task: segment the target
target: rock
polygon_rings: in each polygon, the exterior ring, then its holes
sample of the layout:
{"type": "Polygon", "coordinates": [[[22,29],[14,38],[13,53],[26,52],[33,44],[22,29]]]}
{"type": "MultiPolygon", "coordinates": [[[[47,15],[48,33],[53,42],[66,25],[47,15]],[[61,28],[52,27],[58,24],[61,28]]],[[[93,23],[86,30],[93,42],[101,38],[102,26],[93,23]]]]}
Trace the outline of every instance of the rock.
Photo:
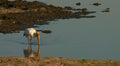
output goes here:
{"type": "Polygon", "coordinates": [[[42,6],[39,10],[39,12],[43,13],[47,13],[48,12],[47,8],[43,7],[42,6]]]}
{"type": "Polygon", "coordinates": [[[79,2],[75,4],[78,6],[80,6],[82,4],[79,2]]]}
{"type": "Polygon", "coordinates": [[[98,6],[102,4],[100,3],[96,2],[98,3],[93,3],[94,6],[98,6]]]}
{"type": "Polygon", "coordinates": [[[107,8],[102,11],[100,12],[110,12],[110,8],[107,8]]]}
{"type": "Polygon", "coordinates": [[[70,10],[74,9],[73,8],[69,6],[65,6],[64,9],[70,10]]]}
{"type": "Polygon", "coordinates": [[[0,24],[1,26],[3,22],[1,21],[3,20],[0,20],[0,24]]]}

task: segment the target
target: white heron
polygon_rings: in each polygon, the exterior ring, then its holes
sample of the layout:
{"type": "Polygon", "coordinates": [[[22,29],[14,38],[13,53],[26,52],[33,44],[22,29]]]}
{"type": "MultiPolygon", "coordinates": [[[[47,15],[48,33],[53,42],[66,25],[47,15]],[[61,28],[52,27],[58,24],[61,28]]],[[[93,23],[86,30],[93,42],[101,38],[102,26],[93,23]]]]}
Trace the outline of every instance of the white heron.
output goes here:
{"type": "Polygon", "coordinates": [[[38,43],[39,46],[40,44],[40,32],[37,31],[33,28],[27,28],[26,30],[25,28],[24,35],[25,36],[28,38],[28,44],[32,45],[30,44],[32,44],[32,38],[37,37],[38,43]]]}

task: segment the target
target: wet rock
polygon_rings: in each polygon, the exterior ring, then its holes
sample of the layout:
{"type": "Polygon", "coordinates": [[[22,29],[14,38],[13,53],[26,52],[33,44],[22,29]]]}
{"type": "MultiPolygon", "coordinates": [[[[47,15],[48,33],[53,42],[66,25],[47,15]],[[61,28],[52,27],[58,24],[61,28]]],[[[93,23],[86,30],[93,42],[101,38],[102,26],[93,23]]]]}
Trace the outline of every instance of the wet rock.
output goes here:
{"type": "Polygon", "coordinates": [[[80,6],[82,4],[79,2],[75,4],[78,6],[80,6]]]}
{"type": "Polygon", "coordinates": [[[88,13],[88,9],[87,8],[83,8],[82,10],[81,8],[81,11],[83,15],[87,15],[88,13]]]}
{"type": "Polygon", "coordinates": [[[73,8],[69,6],[65,6],[64,9],[68,10],[72,10],[73,8]]]}
{"type": "Polygon", "coordinates": [[[41,31],[43,33],[49,34],[53,32],[50,30],[38,30],[36,31],[41,31]]]}
{"type": "Polygon", "coordinates": [[[95,16],[91,15],[93,16],[80,16],[83,18],[93,18],[97,16],[95,16]]]}
{"type": "Polygon", "coordinates": [[[102,11],[100,12],[110,12],[110,8],[107,8],[102,11]]]}
{"type": "Polygon", "coordinates": [[[96,2],[98,3],[93,3],[94,6],[98,6],[102,4],[100,3],[96,2]]]}
{"type": "Polygon", "coordinates": [[[49,30],[42,30],[43,33],[45,33],[49,34],[53,31],[49,30]]]}

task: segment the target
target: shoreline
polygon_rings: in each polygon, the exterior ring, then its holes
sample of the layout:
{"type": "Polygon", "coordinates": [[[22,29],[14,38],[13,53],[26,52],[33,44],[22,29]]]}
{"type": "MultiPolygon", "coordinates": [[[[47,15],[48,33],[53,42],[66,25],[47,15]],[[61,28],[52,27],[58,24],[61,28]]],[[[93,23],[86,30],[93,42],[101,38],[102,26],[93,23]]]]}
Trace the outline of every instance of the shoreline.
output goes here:
{"type": "Polygon", "coordinates": [[[59,7],[51,5],[48,5],[44,3],[37,1],[27,2],[29,1],[19,1],[21,2],[15,1],[0,1],[0,33],[5,33],[3,34],[10,33],[15,33],[25,29],[25,28],[32,27],[38,27],[33,25],[37,25],[35,24],[40,25],[50,24],[49,23],[48,21],[53,21],[59,19],[64,19],[77,18],[75,19],[84,18],[94,18],[97,16],[91,15],[88,14],[96,13],[96,11],[90,11],[86,8],[83,8],[75,9],[69,6],[63,7],[59,7]]]}
{"type": "Polygon", "coordinates": [[[0,57],[0,66],[27,66],[25,65],[30,66],[119,66],[120,64],[120,60],[95,60],[83,59],[77,60],[79,59],[75,60],[77,59],[73,59],[58,57],[47,57],[39,59],[33,58],[27,58],[21,57],[14,56],[10,57],[0,57]]]}

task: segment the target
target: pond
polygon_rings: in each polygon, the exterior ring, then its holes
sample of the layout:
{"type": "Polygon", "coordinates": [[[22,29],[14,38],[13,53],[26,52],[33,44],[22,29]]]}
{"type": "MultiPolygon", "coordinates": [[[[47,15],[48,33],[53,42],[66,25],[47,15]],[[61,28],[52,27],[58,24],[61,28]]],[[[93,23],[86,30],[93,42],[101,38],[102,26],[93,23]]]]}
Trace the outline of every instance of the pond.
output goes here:
{"type": "MultiPolygon", "coordinates": [[[[49,1],[43,0],[39,0],[46,3],[64,7],[65,6],[71,6],[75,8],[82,8],[86,7],[90,10],[93,10],[97,12],[97,13],[90,15],[94,15],[97,17],[95,18],[90,18],[72,19],[59,19],[54,21],[50,21],[50,24],[48,25],[44,25],[40,26],[37,28],[35,29],[42,29],[42,30],[46,29],[50,29],[52,32],[51,34],[47,34],[41,33],[41,57],[51,56],[60,57],[70,58],[83,59],[120,59],[120,21],[120,16],[119,12],[120,10],[118,6],[120,6],[119,4],[120,0],[112,1],[114,0],[97,0],[99,1],[93,0],[70,0],[47,0],[49,1]],[[110,12],[106,13],[100,12],[106,8],[110,8],[110,12]],[[96,2],[99,2],[103,5],[97,6],[90,5],[96,2]],[[76,6],[75,3],[77,2],[81,2],[81,6],[76,6]],[[113,3],[114,1],[114,5],[113,3]]],[[[26,39],[23,35],[23,31],[19,32],[21,33],[3,34],[1,32],[0,37],[0,56],[24,56],[23,51],[28,45],[27,44],[27,37],[26,39]]],[[[35,51],[37,50],[37,41],[35,38],[33,41],[33,46],[32,46],[35,51]]]]}

